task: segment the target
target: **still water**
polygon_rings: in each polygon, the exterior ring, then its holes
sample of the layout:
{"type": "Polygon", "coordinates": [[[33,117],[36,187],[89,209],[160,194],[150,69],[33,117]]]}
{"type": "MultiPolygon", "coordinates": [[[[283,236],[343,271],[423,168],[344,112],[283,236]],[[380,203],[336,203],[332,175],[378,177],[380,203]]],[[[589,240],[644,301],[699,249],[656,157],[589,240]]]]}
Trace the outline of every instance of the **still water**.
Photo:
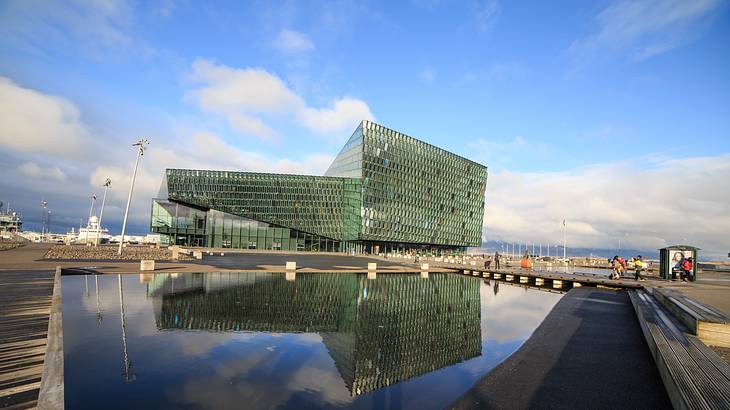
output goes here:
{"type": "Polygon", "coordinates": [[[178,274],[67,276],[62,278],[65,385],[66,409],[197,408],[414,408],[443,408],[467,391],[473,383],[515,351],[533,332],[562,295],[454,274],[430,274],[426,279],[417,274],[382,274],[371,280],[364,274],[332,273],[299,273],[292,282],[282,273],[192,273],[178,274]]]}

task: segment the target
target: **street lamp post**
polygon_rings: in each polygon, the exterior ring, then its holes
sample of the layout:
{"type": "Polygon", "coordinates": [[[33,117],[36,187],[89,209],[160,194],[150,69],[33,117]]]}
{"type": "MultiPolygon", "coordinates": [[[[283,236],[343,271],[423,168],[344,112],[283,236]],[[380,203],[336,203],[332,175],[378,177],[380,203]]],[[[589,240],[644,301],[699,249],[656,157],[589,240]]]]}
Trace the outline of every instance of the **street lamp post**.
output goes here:
{"type": "Polygon", "coordinates": [[[48,211],[47,209],[48,205],[47,201],[43,200],[41,204],[43,209],[42,219],[42,223],[41,242],[45,241],[44,240],[44,237],[46,233],[47,227],[47,215],[48,211]]]}
{"type": "Polygon", "coordinates": [[[563,223],[563,259],[564,263],[567,263],[566,254],[566,245],[567,247],[566,238],[566,221],[564,218],[563,223]]]}
{"type": "Polygon", "coordinates": [[[94,245],[98,246],[100,234],[102,227],[102,221],[105,203],[106,198],[108,189],[111,184],[111,179],[107,178],[105,182],[104,187],[105,187],[100,212],[94,245]]]}
{"type": "Polygon", "coordinates": [[[120,243],[119,241],[118,255],[122,255],[122,250],[124,239],[130,204],[138,167],[139,161],[144,152],[144,146],[150,142],[145,139],[141,139],[136,143],[132,145],[138,147],[136,159],[133,171],[133,174],[127,201],[123,222],[120,243]]]}
{"type": "Polygon", "coordinates": [[[97,194],[92,194],[91,199],[91,205],[89,215],[87,221],[87,241],[88,239],[88,228],[90,228],[90,219],[93,213],[94,206],[97,198],[96,195],[97,194]]]}

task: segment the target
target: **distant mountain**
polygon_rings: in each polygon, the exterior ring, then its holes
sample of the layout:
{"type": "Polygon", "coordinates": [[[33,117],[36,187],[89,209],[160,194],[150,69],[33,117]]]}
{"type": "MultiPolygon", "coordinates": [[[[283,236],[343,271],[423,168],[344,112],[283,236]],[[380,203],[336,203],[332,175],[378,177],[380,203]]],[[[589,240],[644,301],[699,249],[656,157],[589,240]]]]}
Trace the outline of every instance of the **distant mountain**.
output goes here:
{"type": "MultiPolygon", "coordinates": [[[[659,250],[620,249],[622,250],[614,249],[590,248],[571,248],[569,245],[566,250],[567,257],[589,257],[589,256],[606,258],[607,259],[617,255],[624,257],[632,257],[637,255],[641,255],[645,258],[650,259],[659,259],[659,250]]],[[[480,249],[487,253],[493,253],[498,250],[501,253],[508,254],[512,252],[512,243],[500,241],[487,241],[482,243],[480,249]]],[[[556,254],[556,247],[552,247],[549,252],[550,256],[558,256],[562,257],[563,253],[563,248],[560,244],[557,248],[557,255],[556,254]]],[[[542,252],[542,256],[548,255],[547,247],[543,245],[542,252]]],[[[536,243],[534,254],[539,254],[539,247],[536,243]]],[[[521,246],[521,254],[524,254],[524,243],[521,246]]],[[[517,244],[515,244],[515,253],[517,253],[517,244]]],[[[532,247],[530,244],[530,253],[532,254],[532,247]]]]}

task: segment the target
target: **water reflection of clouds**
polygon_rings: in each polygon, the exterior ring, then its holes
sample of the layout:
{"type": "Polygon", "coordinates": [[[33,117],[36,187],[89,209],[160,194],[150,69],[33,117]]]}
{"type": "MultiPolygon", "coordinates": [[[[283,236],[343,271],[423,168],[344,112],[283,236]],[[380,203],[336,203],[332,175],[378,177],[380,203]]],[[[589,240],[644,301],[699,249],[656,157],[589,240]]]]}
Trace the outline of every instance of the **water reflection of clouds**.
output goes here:
{"type": "MultiPolygon", "coordinates": [[[[350,339],[332,339],[325,343],[319,333],[291,333],[168,328],[160,325],[160,301],[147,296],[147,287],[135,276],[123,276],[125,311],[129,350],[138,381],[124,387],[135,389],[151,383],[161,396],[155,402],[180,407],[239,408],[254,404],[258,408],[284,407],[297,408],[302,406],[373,408],[389,402],[416,408],[446,405],[520,346],[539,324],[561,295],[525,289],[501,283],[496,296],[492,287],[480,281],[478,290],[480,318],[474,311],[474,320],[481,328],[481,355],[462,362],[452,363],[403,381],[353,397],[332,355],[333,342],[344,342],[350,339]]],[[[96,299],[92,277],[88,277],[89,295],[84,295],[84,277],[64,277],[64,307],[64,332],[73,332],[66,354],[71,360],[69,383],[80,374],[89,379],[87,373],[100,372],[107,374],[97,380],[112,394],[119,394],[112,385],[122,383],[119,376],[121,344],[119,300],[117,276],[100,276],[100,305],[105,318],[101,326],[96,324],[96,299]],[[78,363],[79,358],[87,353],[99,363],[78,363]]],[[[216,293],[205,298],[212,303],[223,303],[216,293]]],[[[78,397],[79,389],[69,387],[69,396],[78,397]]],[[[460,281],[467,280],[476,285],[477,278],[454,277],[460,281]]],[[[335,356],[342,362],[341,353],[349,350],[336,349],[335,356]]]]}
{"type": "Polygon", "coordinates": [[[563,295],[528,289],[492,280],[489,286],[483,284],[480,289],[481,305],[482,337],[484,341],[493,341],[500,344],[519,339],[527,339],[561,297],[563,295]],[[499,292],[494,296],[493,287],[499,282],[499,292]]]}

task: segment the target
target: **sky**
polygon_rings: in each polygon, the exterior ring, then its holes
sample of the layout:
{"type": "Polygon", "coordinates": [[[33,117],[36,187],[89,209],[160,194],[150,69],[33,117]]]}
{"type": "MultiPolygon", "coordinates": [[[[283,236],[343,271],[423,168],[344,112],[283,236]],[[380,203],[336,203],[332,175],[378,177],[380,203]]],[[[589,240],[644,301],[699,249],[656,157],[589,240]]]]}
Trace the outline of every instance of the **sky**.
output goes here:
{"type": "Polygon", "coordinates": [[[568,246],[610,248],[655,249],[669,244],[686,243],[701,247],[706,255],[725,257],[730,250],[730,13],[727,0],[587,1],[535,2],[418,0],[397,2],[346,1],[234,2],[88,0],[64,1],[4,0],[0,10],[0,199],[22,213],[28,229],[40,229],[43,199],[49,202],[52,230],[63,233],[87,218],[92,193],[101,197],[105,178],[113,179],[103,219],[113,233],[120,230],[135,154],[131,144],[143,136],[151,141],[141,163],[130,212],[129,233],[143,234],[149,231],[150,199],[156,196],[166,167],[321,174],[362,119],[371,120],[489,166],[483,239],[542,243],[562,241],[562,220],[566,220],[568,246]]]}

